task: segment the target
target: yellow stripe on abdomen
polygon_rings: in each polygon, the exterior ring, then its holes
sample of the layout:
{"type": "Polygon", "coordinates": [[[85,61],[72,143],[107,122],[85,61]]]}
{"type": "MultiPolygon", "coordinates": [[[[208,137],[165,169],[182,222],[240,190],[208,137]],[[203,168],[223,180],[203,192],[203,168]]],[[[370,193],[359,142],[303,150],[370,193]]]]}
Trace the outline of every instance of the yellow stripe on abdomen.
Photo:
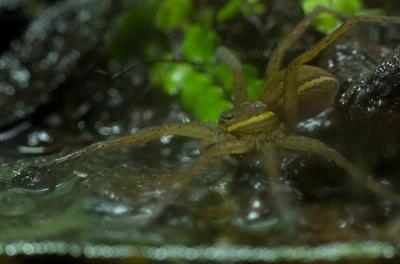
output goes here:
{"type": "Polygon", "coordinates": [[[338,81],[336,78],[328,76],[322,76],[322,77],[307,81],[298,88],[298,94],[304,94],[308,92],[306,91],[310,89],[314,89],[317,87],[322,87],[320,86],[324,84],[323,83],[331,82],[338,83],[338,81]]]}

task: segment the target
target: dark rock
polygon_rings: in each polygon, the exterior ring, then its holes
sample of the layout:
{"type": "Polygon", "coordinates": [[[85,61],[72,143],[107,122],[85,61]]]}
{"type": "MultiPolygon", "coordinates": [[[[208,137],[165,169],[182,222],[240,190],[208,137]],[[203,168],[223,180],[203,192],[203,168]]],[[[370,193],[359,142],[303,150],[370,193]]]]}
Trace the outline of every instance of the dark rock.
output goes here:
{"type": "Polygon", "coordinates": [[[88,59],[90,54],[97,51],[102,46],[110,31],[110,23],[113,19],[116,12],[121,5],[121,0],[96,1],[92,0],[70,1],[57,3],[49,8],[35,20],[31,23],[20,40],[13,40],[10,44],[10,49],[0,57],[0,127],[31,114],[42,104],[49,100],[50,93],[71,77],[88,71],[93,63],[93,59],[88,59]]]}

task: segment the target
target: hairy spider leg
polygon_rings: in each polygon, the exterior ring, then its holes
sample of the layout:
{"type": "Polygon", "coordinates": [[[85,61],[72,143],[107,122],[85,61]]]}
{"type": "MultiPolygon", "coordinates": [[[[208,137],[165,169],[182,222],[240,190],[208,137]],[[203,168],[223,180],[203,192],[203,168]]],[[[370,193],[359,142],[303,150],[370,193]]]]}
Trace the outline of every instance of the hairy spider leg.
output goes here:
{"type": "MultiPolygon", "coordinates": [[[[269,94],[266,98],[268,104],[272,104],[273,98],[278,98],[281,96],[278,84],[273,82],[274,79],[280,80],[274,76],[281,73],[280,70],[281,70],[283,61],[286,53],[289,49],[306,31],[317,17],[322,13],[328,13],[344,21],[345,20],[345,16],[336,11],[318,5],[312,12],[305,16],[289,35],[289,36],[280,43],[278,45],[272,54],[267,66],[265,76],[265,81],[263,87],[263,94],[269,94]]],[[[298,105],[297,100],[297,90],[292,91],[285,91],[288,93],[283,95],[284,98],[287,96],[286,103],[284,99],[284,114],[288,112],[287,116],[293,116],[297,118],[297,109],[298,105]],[[296,113],[290,115],[290,112],[295,108],[296,113]]],[[[297,120],[285,122],[289,130],[289,131],[294,130],[294,126],[297,120]]],[[[285,120],[287,120],[285,114],[284,115],[285,120]]]]}
{"type": "Polygon", "coordinates": [[[313,11],[303,18],[300,22],[286,38],[281,42],[278,45],[273,52],[270,59],[269,59],[265,74],[266,80],[264,84],[264,89],[274,89],[275,87],[268,85],[274,74],[281,70],[284,57],[286,53],[292,46],[305,32],[317,17],[322,13],[328,13],[335,16],[340,19],[344,21],[345,20],[345,16],[336,11],[320,6],[316,6],[313,11]]]}
{"type": "Polygon", "coordinates": [[[71,153],[60,157],[54,160],[52,163],[60,163],[86,155],[90,155],[100,151],[114,150],[122,147],[134,145],[150,141],[165,135],[171,135],[188,137],[202,140],[203,146],[206,146],[225,139],[232,138],[232,136],[226,133],[216,125],[212,124],[188,123],[177,123],[173,124],[168,124],[146,128],[141,130],[136,134],[123,136],[123,137],[112,139],[95,143],[71,153]]]}
{"type": "Polygon", "coordinates": [[[186,188],[189,184],[192,178],[203,168],[205,168],[208,163],[214,159],[214,158],[232,154],[241,154],[246,153],[250,151],[254,148],[254,140],[251,138],[247,138],[243,139],[235,139],[229,140],[209,146],[191,166],[187,170],[183,172],[178,182],[176,182],[172,188],[173,189],[160,205],[157,212],[163,212],[165,208],[169,205],[171,201],[177,198],[186,188]]]}
{"type": "Polygon", "coordinates": [[[238,58],[230,51],[224,47],[219,47],[216,52],[216,57],[222,60],[229,65],[232,71],[234,80],[235,87],[234,92],[234,105],[238,105],[248,100],[247,92],[247,88],[245,75],[242,68],[242,65],[238,58]]]}
{"type": "Polygon", "coordinates": [[[192,177],[198,173],[203,168],[215,157],[233,154],[241,154],[246,153],[252,150],[254,146],[254,142],[253,138],[237,139],[232,134],[227,133],[218,126],[214,124],[186,123],[176,123],[157,126],[146,128],[133,135],[129,135],[92,144],[79,150],[53,160],[50,164],[59,163],[85,156],[91,155],[100,151],[109,151],[150,141],[165,135],[172,135],[188,137],[202,140],[203,147],[207,147],[200,156],[189,169],[183,172],[179,182],[175,183],[171,191],[155,209],[153,213],[153,218],[159,216],[170,203],[174,199],[180,195],[191,181],[192,177]]]}
{"type": "MultiPolygon", "coordinates": [[[[313,153],[329,161],[333,161],[336,165],[343,169],[350,175],[355,179],[359,179],[359,175],[356,169],[353,164],[345,159],[341,154],[320,141],[308,137],[302,136],[296,136],[288,135],[276,140],[276,145],[288,149],[310,153],[313,153]]],[[[397,203],[400,203],[400,199],[398,195],[386,189],[381,187],[377,182],[369,178],[362,182],[366,184],[367,188],[379,197],[384,198],[397,203]]]]}
{"type": "Polygon", "coordinates": [[[288,64],[289,65],[285,71],[284,84],[284,104],[283,102],[284,110],[284,120],[288,130],[292,134],[294,131],[297,120],[298,110],[296,83],[296,80],[298,69],[301,65],[310,61],[320,54],[324,50],[336,41],[340,37],[356,25],[363,24],[367,24],[400,23],[400,18],[396,17],[380,16],[357,16],[351,18],[332,33],[326,36],[311,48],[298,56],[288,64]]]}
{"type": "Polygon", "coordinates": [[[293,223],[294,218],[293,215],[293,211],[290,205],[288,198],[284,192],[284,184],[281,180],[279,176],[280,175],[279,168],[279,164],[277,156],[275,143],[262,141],[264,142],[260,142],[258,147],[260,148],[263,155],[264,165],[264,169],[266,173],[271,180],[271,190],[272,196],[276,199],[275,203],[277,211],[284,221],[288,224],[293,223]]]}

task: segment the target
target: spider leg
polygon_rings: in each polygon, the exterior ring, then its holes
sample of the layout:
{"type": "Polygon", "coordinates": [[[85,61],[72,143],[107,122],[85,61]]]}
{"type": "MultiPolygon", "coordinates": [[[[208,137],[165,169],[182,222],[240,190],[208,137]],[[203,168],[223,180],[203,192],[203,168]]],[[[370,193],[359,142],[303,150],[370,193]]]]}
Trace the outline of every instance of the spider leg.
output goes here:
{"type": "Polygon", "coordinates": [[[262,142],[258,147],[260,148],[263,154],[264,164],[264,168],[268,176],[271,180],[272,184],[271,185],[271,190],[273,195],[276,199],[276,206],[280,216],[284,219],[287,224],[293,222],[293,210],[291,210],[288,199],[284,192],[284,187],[282,182],[279,176],[279,165],[277,157],[276,148],[275,144],[270,142],[262,142]]]}
{"type": "MultiPolygon", "coordinates": [[[[343,169],[351,176],[359,180],[359,174],[353,164],[344,158],[341,154],[320,141],[308,137],[300,136],[292,136],[288,135],[276,140],[276,144],[281,147],[294,150],[307,152],[309,153],[313,153],[324,158],[329,161],[333,161],[336,165],[343,169]]],[[[365,183],[368,189],[379,197],[384,198],[397,203],[400,203],[400,197],[396,194],[387,189],[380,186],[377,182],[372,179],[365,179],[365,183]]]]}
{"type": "Polygon", "coordinates": [[[202,168],[205,168],[208,163],[215,158],[221,156],[233,154],[242,154],[248,152],[253,149],[254,145],[253,140],[249,139],[234,139],[215,144],[206,149],[200,156],[193,165],[190,166],[182,175],[179,180],[172,188],[173,189],[169,194],[158,207],[156,215],[158,216],[170,203],[174,199],[176,198],[183,192],[190,182],[193,176],[197,174],[202,168]]]}
{"type": "Polygon", "coordinates": [[[234,94],[234,101],[235,105],[237,105],[247,100],[246,78],[242,68],[242,65],[238,58],[231,52],[226,48],[224,47],[219,47],[216,52],[216,57],[221,59],[229,65],[232,71],[235,85],[234,94]]]}
{"type": "Polygon", "coordinates": [[[312,23],[321,13],[328,13],[342,20],[346,17],[342,14],[333,10],[321,6],[317,6],[313,11],[303,18],[303,19],[285,39],[280,43],[278,45],[273,52],[267,66],[265,75],[266,77],[266,81],[264,85],[264,89],[272,89],[274,88],[268,85],[271,78],[274,73],[278,72],[281,68],[282,64],[285,54],[290,47],[302,36],[312,23]]]}
{"type": "Polygon", "coordinates": [[[297,95],[296,82],[297,74],[299,66],[289,67],[285,70],[284,80],[283,105],[283,112],[284,122],[288,132],[292,134],[295,130],[296,125],[298,116],[298,100],[297,95]]]}
{"type": "Polygon", "coordinates": [[[344,34],[355,26],[361,24],[384,24],[389,23],[400,24],[400,17],[380,16],[355,16],[351,18],[332,33],[326,36],[312,47],[295,58],[288,66],[300,65],[309,62],[317,56],[324,50],[335,42],[339,38],[344,34]]]}
{"type": "Polygon", "coordinates": [[[289,65],[285,71],[284,84],[284,94],[283,98],[284,102],[284,121],[290,133],[294,131],[297,120],[298,110],[297,93],[295,84],[298,71],[298,69],[301,65],[310,61],[320,54],[324,50],[335,42],[340,37],[356,25],[369,23],[371,24],[394,23],[400,24],[400,18],[396,17],[380,16],[355,16],[350,19],[333,32],[325,37],[308,50],[301,54],[289,63],[289,65]]]}
{"type": "Polygon", "coordinates": [[[217,126],[213,124],[187,123],[176,123],[174,124],[169,124],[151,127],[140,130],[137,134],[129,135],[113,139],[98,142],[61,157],[54,159],[51,163],[59,163],[86,155],[90,155],[100,151],[105,151],[114,150],[126,146],[134,145],[146,142],[160,137],[166,135],[172,135],[188,137],[203,140],[203,145],[207,146],[220,140],[224,140],[231,137],[223,131],[217,126]]]}

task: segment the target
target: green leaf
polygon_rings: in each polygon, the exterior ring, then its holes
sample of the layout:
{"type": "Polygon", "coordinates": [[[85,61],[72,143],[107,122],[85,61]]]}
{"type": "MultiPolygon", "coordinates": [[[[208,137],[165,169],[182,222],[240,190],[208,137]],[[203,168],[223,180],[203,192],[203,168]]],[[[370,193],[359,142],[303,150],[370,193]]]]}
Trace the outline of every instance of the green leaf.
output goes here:
{"type": "Polygon", "coordinates": [[[217,86],[209,86],[200,94],[198,98],[194,109],[194,113],[202,120],[212,122],[217,122],[222,112],[232,107],[232,103],[226,99],[223,93],[221,88],[217,86]]]}
{"type": "Polygon", "coordinates": [[[264,80],[259,78],[258,73],[258,71],[256,67],[250,64],[243,64],[243,69],[245,73],[247,81],[247,90],[249,99],[254,100],[258,99],[261,92],[264,80]]]}
{"type": "MultiPolygon", "coordinates": [[[[302,0],[302,5],[306,15],[313,11],[316,6],[320,5],[334,10],[345,14],[352,15],[362,11],[362,0],[302,0]]],[[[342,22],[334,16],[330,14],[325,14],[318,15],[318,17],[314,23],[315,28],[323,33],[328,34],[335,30],[342,22]]]]}
{"type": "Polygon", "coordinates": [[[235,17],[240,11],[241,6],[242,2],[241,0],[230,0],[220,9],[219,10],[217,14],[217,19],[221,22],[223,22],[231,19],[235,17]]]}
{"type": "Polygon", "coordinates": [[[185,37],[183,41],[182,48],[184,54],[189,60],[198,61],[203,61],[212,59],[215,55],[215,51],[219,43],[219,39],[217,34],[211,30],[207,30],[199,25],[197,24],[191,26],[187,29],[185,37]]]}
{"type": "Polygon", "coordinates": [[[148,43],[154,42],[155,33],[154,26],[154,22],[151,16],[159,4],[159,0],[147,0],[133,8],[127,10],[121,17],[117,26],[116,31],[107,47],[107,51],[109,56],[120,61],[121,61],[132,56],[132,53],[141,53],[143,48],[147,47],[148,43]]]}
{"type": "Polygon", "coordinates": [[[190,73],[190,75],[186,82],[183,90],[182,91],[180,99],[182,104],[185,108],[190,110],[194,110],[196,104],[199,97],[203,92],[204,94],[204,90],[213,85],[208,75],[194,71],[190,73]]]}
{"type": "Polygon", "coordinates": [[[209,75],[201,72],[196,71],[192,71],[187,77],[186,84],[180,95],[180,100],[183,106],[187,109],[191,111],[200,119],[204,121],[216,122],[218,119],[221,112],[231,107],[232,104],[229,101],[225,96],[221,87],[215,85],[209,75]]]}
{"type": "Polygon", "coordinates": [[[175,95],[179,93],[186,86],[186,82],[191,78],[187,77],[192,75],[194,70],[190,65],[181,63],[177,64],[158,63],[151,69],[150,74],[150,79],[153,84],[161,86],[166,93],[170,95],[175,95]]]}
{"type": "Polygon", "coordinates": [[[175,28],[184,26],[188,23],[192,9],[192,0],[163,0],[160,6],[155,15],[155,19],[158,26],[165,31],[169,31],[175,28]]]}
{"type": "Polygon", "coordinates": [[[330,8],[333,6],[330,0],[302,0],[302,6],[305,13],[308,14],[318,5],[323,6],[330,8]]]}
{"type": "Polygon", "coordinates": [[[222,62],[216,65],[215,65],[208,70],[210,70],[212,74],[214,74],[216,79],[220,82],[226,92],[227,91],[228,93],[232,93],[234,84],[233,74],[231,69],[228,64],[222,62]]]}
{"type": "MultiPolygon", "coordinates": [[[[150,79],[153,84],[161,87],[166,92],[171,95],[180,94],[180,101],[184,108],[190,111],[201,120],[205,121],[216,122],[220,116],[221,112],[232,106],[228,99],[223,91],[223,89],[214,83],[214,79],[215,75],[211,75],[206,72],[202,72],[196,69],[191,64],[177,63],[172,64],[166,63],[158,63],[153,66],[150,72],[150,79]]],[[[218,67],[227,77],[232,78],[229,67],[218,67]]]]}
{"type": "Polygon", "coordinates": [[[315,23],[316,28],[321,32],[327,34],[331,33],[332,32],[337,28],[340,26],[341,22],[334,16],[330,14],[320,14],[316,20],[315,23]]]}
{"type": "Polygon", "coordinates": [[[340,11],[344,13],[350,14],[354,14],[362,9],[362,0],[350,0],[352,1],[346,0],[336,0],[335,2],[335,6],[336,10],[340,11]]]}
{"type": "Polygon", "coordinates": [[[254,16],[259,16],[264,15],[267,9],[266,8],[265,1],[255,0],[246,0],[248,1],[242,0],[242,6],[241,10],[242,12],[245,17],[250,18],[254,16]]]}
{"type": "Polygon", "coordinates": [[[230,0],[223,6],[218,10],[217,17],[218,21],[223,22],[227,21],[232,19],[240,13],[246,17],[250,18],[254,16],[259,16],[264,14],[266,10],[266,7],[263,1],[255,0],[230,0]]]}
{"type": "MultiPolygon", "coordinates": [[[[253,100],[258,98],[262,89],[263,79],[259,79],[258,71],[256,67],[250,64],[243,64],[243,70],[246,77],[247,89],[248,94],[249,98],[253,100]]],[[[212,67],[212,72],[217,79],[222,85],[225,91],[231,94],[233,93],[234,86],[233,73],[229,66],[225,63],[221,63],[212,67]]]]}

